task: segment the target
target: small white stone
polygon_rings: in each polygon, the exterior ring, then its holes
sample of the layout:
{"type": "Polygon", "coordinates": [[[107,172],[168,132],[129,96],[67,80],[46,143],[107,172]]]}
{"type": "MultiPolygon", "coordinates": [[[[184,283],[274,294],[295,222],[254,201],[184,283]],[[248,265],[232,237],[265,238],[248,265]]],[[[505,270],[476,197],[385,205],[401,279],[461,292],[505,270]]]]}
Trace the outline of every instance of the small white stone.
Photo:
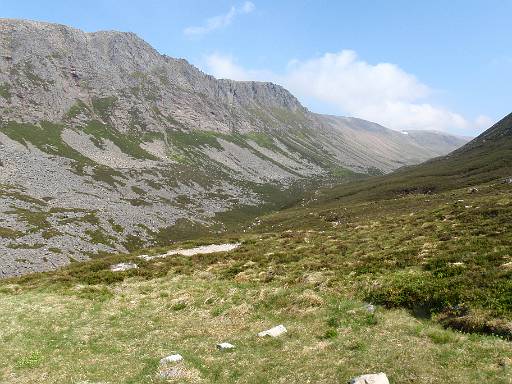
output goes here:
{"type": "Polygon", "coordinates": [[[223,342],[216,345],[217,349],[222,350],[227,350],[234,349],[235,347],[235,346],[227,342],[223,342]]]}
{"type": "Polygon", "coordinates": [[[160,362],[161,365],[168,363],[173,363],[178,362],[183,360],[183,357],[179,354],[172,354],[161,359],[160,362]]]}
{"type": "Polygon", "coordinates": [[[272,337],[277,337],[287,332],[287,329],[281,324],[270,329],[263,331],[259,333],[258,334],[259,337],[271,336],[272,337]]]}
{"type": "Polygon", "coordinates": [[[349,384],[390,384],[388,379],[385,373],[379,373],[377,374],[368,374],[364,375],[354,378],[349,381],[349,384]]]}
{"type": "Polygon", "coordinates": [[[373,304],[366,304],[364,307],[367,312],[371,314],[373,314],[374,313],[376,308],[375,307],[373,304]]]}
{"type": "Polygon", "coordinates": [[[111,266],[110,269],[113,272],[117,272],[124,271],[132,269],[136,269],[138,268],[137,264],[130,262],[128,263],[122,263],[116,264],[111,266]]]}

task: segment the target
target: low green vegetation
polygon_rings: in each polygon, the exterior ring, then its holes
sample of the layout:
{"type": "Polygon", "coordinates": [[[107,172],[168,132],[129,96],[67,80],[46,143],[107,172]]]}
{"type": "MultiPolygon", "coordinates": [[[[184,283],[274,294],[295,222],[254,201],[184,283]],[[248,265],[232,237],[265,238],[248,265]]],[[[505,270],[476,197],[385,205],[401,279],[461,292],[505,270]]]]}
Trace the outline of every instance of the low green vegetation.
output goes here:
{"type": "Polygon", "coordinates": [[[0,238],[9,239],[15,239],[19,237],[23,236],[23,232],[9,228],[0,227],[0,238]]]}
{"type": "Polygon", "coordinates": [[[48,220],[51,215],[50,213],[43,210],[32,210],[24,208],[17,208],[11,211],[7,211],[6,214],[11,215],[16,215],[20,221],[25,223],[29,226],[28,233],[34,233],[51,228],[51,224],[48,220]]]}
{"type": "MultiPolygon", "coordinates": [[[[8,357],[0,362],[3,378],[15,375],[22,384],[49,371],[41,382],[63,383],[80,381],[121,383],[164,382],[157,376],[159,359],[171,353],[180,353],[186,358],[180,366],[186,374],[175,382],[253,383],[303,380],[320,383],[343,382],[360,373],[386,371],[392,383],[427,382],[479,383],[485,381],[508,383],[512,380],[511,354],[512,274],[509,233],[512,220],[512,185],[486,182],[473,191],[465,188],[437,194],[409,194],[396,199],[342,205],[323,201],[261,217],[248,233],[211,238],[205,232],[196,240],[175,245],[186,248],[209,243],[242,242],[240,247],[232,252],[188,257],[176,256],[145,261],[135,256],[139,253],[164,254],[168,248],[142,249],[131,255],[113,255],[71,265],[56,271],[5,280],[0,283],[0,321],[14,321],[15,327],[2,324],[0,353],[8,357]],[[264,341],[255,334],[281,322],[289,329],[285,336],[264,341]],[[108,268],[117,262],[135,262],[140,268],[114,274],[108,268]],[[215,351],[215,344],[226,340],[236,345],[236,349],[228,354],[215,351]],[[368,312],[365,301],[377,305],[375,312],[368,312]],[[409,364],[396,364],[405,358],[409,364]]],[[[141,244],[130,243],[130,248],[137,249],[141,244]]],[[[182,222],[187,233],[192,229],[182,222]]]]}
{"type": "Polygon", "coordinates": [[[262,147],[273,151],[277,153],[285,153],[276,145],[272,136],[266,133],[262,132],[258,132],[254,131],[256,132],[249,132],[243,136],[247,139],[252,140],[262,147]]]}
{"type": "Polygon", "coordinates": [[[101,228],[98,228],[93,230],[89,229],[85,230],[85,235],[89,236],[89,241],[94,244],[102,244],[108,246],[112,246],[112,237],[105,233],[101,228]]]}
{"type": "Polygon", "coordinates": [[[340,203],[390,199],[411,194],[423,193],[431,194],[484,183],[501,178],[512,176],[512,113],[501,121],[489,132],[488,136],[480,138],[447,156],[429,161],[423,164],[404,168],[393,173],[393,174],[369,179],[325,191],[320,198],[327,202],[334,199],[340,203]]]}
{"type": "Polygon", "coordinates": [[[65,117],[71,119],[76,117],[82,114],[87,116],[91,116],[91,111],[89,107],[81,100],[78,99],[74,105],[70,108],[65,117]]]}
{"type": "Polygon", "coordinates": [[[116,96],[107,96],[109,97],[93,98],[92,101],[92,105],[95,112],[99,116],[106,122],[110,121],[110,116],[113,109],[117,100],[116,96]]]}
{"type": "Polygon", "coordinates": [[[222,146],[220,144],[217,140],[218,137],[223,137],[223,134],[209,131],[194,131],[168,130],[167,133],[167,138],[171,145],[179,148],[196,147],[207,146],[222,150],[222,146]]]}
{"type": "Polygon", "coordinates": [[[47,205],[47,202],[43,199],[35,198],[29,195],[21,188],[3,184],[0,184],[0,197],[4,198],[17,200],[33,205],[43,207],[47,205]]]}
{"type": "Polygon", "coordinates": [[[7,135],[12,139],[26,145],[30,143],[42,151],[49,154],[68,158],[75,161],[75,165],[77,169],[82,169],[84,165],[92,163],[90,160],[64,142],[61,137],[63,126],[47,122],[42,122],[38,125],[34,125],[26,123],[17,123],[11,121],[0,127],[0,131],[7,135]]]}
{"type": "MultiPolygon", "coordinates": [[[[42,122],[38,125],[24,123],[8,122],[0,127],[0,131],[7,135],[11,139],[19,142],[24,145],[31,144],[47,154],[67,158],[72,160],[71,166],[73,171],[82,176],[86,175],[86,167],[90,169],[90,176],[97,181],[103,182],[113,187],[124,184],[122,180],[127,178],[120,171],[103,165],[98,164],[70,146],[62,139],[62,133],[64,126],[47,122],[42,122]]],[[[103,139],[108,139],[115,143],[124,153],[135,158],[153,160],[156,158],[139,147],[140,142],[136,138],[125,135],[111,129],[107,126],[97,121],[91,121],[87,126],[83,128],[85,132],[92,136],[96,145],[102,149],[103,139]]]]}
{"type": "Polygon", "coordinates": [[[5,100],[9,101],[11,100],[10,85],[7,83],[1,83],[0,86],[0,97],[4,98],[5,100]]]}
{"type": "MultiPolygon", "coordinates": [[[[387,176],[380,176],[318,191],[311,185],[299,185],[286,196],[263,184],[257,192],[272,199],[268,205],[282,210],[245,222],[253,213],[249,207],[216,216],[218,226],[208,227],[189,220],[179,220],[174,226],[155,232],[141,225],[139,234],[127,235],[124,245],[132,254],[106,255],[50,272],[0,280],[0,356],[0,381],[63,383],[199,383],[347,382],[353,376],[370,372],[386,372],[393,384],[446,382],[453,383],[512,383],[512,240],[512,185],[510,181],[510,138],[506,135],[512,116],[503,127],[449,156],[387,176]],[[190,248],[198,245],[238,242],[241,246],[230,252],[153,258],[149,262],[138,254],[162,256],[174,240],[173,248],[190,248]],[[158,375],[160,359],[175,352],[183,355],[185,360],[176,365],[177,378],[163,379],[158,375]],[[256,333],[282,323],[289,331],[279,338],[259,338],[256,333]],[[122,272],[111,272],[112,264],[134,262],[139,267],[122,272]],[[216,351],[215,344],[226,341],[237,346],[229,352],[216,351]],[[152,237],[156,248],[142,250],[145,235],[152,237]],[[307,190],[313,191],[298,202],[307,190]],[[197,239],[186,241],[194,233],[197,239]]],[[[218,135],[200,134],[182,138],[178,132],[170,141],[181,147],[216,146],[218,135]]],[[[305,130],[285,145],[304,144],[307,152],[317,153],[305,130]]],[[[98,244],[108,244],[109,235],[89,230],[88,235],[98,244]]],[[[44,224],[45,217],[19,212],[28,224],[44,224]]],[[[191,164],[179,164],[180,171],[190,170],[190,180],[200,176],[191,164]]],[[[342,179],[359,177],[333,168],[342,179]]]]}
{"type": "Polygon", "coordinates": [[[140,140],[134,136],[124,133],[119,132],[107,125],[95,120],[88,123],[83,129],[83,131],[91,136],[94,143],[98,148],[103,149],[104,147],[104,140],[110,140],[126,154],[137,159],[142,159],[157,160],[155,157],[140,147],[140,140]]]}

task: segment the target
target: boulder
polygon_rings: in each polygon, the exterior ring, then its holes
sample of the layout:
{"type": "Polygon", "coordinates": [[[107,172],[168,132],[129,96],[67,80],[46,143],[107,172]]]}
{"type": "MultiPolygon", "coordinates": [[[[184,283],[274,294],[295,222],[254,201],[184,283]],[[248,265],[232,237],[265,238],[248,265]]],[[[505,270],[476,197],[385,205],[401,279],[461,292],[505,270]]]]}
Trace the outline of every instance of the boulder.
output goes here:
{"type": "Polygon", "coordinates": [[[111,266],[110,269],[113,272],[117,272],[124,271],[132,269],[137,269],[138,267],[138,265],[134,263],[130,262],[126,263],[122,263],[116,264],[111,266]]]}
{"type": "Polygon", "coordinates": [[[277,337],[287,332],[287,329],[282,324],[272,328],[258,333],[258,336],[261,337],[269,336],[273,337],[277,337]]]}
{"type": "Polygon", "coordinates": [[[356,377],[352,379],[347,383],[352,384],[390,384],[388,379],[385,373],[380,373],[376,374],[368,374],[356,377]]]}
{"type": "Polygon", "coordinates": [[[183,360],[183,357],[179,354],[173,354],[163,358],[160,360],[160,364],[163,365],[169,363],[175,363],[183,360]]]}
{"type": "Polygon", "coordinates": [[[224,342],[216,345],[217,349],[222,351],[223,350],[230,350],[235,348],[235,346],[229,343],[225,342],[224,342]]]}

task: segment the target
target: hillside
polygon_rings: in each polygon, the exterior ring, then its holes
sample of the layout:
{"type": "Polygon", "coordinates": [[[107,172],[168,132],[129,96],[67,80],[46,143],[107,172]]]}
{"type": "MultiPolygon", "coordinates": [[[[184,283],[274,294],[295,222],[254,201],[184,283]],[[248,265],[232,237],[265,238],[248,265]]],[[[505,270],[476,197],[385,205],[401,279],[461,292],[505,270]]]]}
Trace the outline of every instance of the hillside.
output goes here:
{"type": "Polygon", "coordinates": [[[512,115],[508,115],[478,137],[449,155],[429,161],[423,164],[402,169],[391,174],[317,191],[298,206],[259,218],[251,227],[256,232],[313,231],[328,239],[332,236],[339,237],[344,246],[345,259],[335,268],[361,276],[365,299],[392,307],[404,307],[426,316],[436,315],[438,320],[448,326],[463,330],[500,334],[512,339],[512,269],[510,233],[512,218],[512,115]]]}
{"type": "MultiPolygon", "coordinates": [[[[360,182],[323,190],[299,206],[257,218],[243,233],[205,237],[167,247],[141,250],[128,255],[110,255],[48,272],[0,280],[0,355],[0,381],[19,383],[107,382],[112,383],[320,383],[347,382],[359,374],[385,372],[392,384],[444,382],[466,384],[489,382],[505,384],[512,382],[512,246],[509,234],[512,229],[512,192],[509,163],[509,117],[451,156],[398,173],[411,175],[410,185],[416,185],[427,172],[439,188],[423,193],[417,190],[396,194],[393,186],[381,199],[362,192],[360,182]],[[276,337],[260,337],[257,333],[282,323],[288,331],[276,337]],[[434,172],[436,161],[450,170],[450,162],[463,171],[451,173],[448,184],[442,171],[434,172]],[[161,359],[178,353],[183,359],[171,364],[161,359]],[[221,351],[215,345],[226,341],[235,348],[221,351]],[[485,170],[492,158],[495,162],[488,176],[485,170]],[[205,253],[213,243],[219,252],[205,253]],[[352,188],[357,193],[344,195],[342,190],[352,188]],[[500,151],[496,159],[489,148],[500,151]]],[[[396,173],[376,179],[382,189],[387,179],[398,183],[396,173]]]]}
{"type": "Polygon", "coordinates": [[[269,83],[219,80],[203,73],[184,60],[162,55],[134,34],[111,31],[88,33],[62,25],[0,18],[0,277],[50,269],[101,254],[132,251],[142,247],[168,244],[175,240],[225,231],[252,217],[296,202],[311,186],[328,185],[366,176],[385,173],[405,165],[415,164],[447,152],[463,144],[466,140],[433,133],[428,140],[405,135],[363,120],[317,115],[308,111],[285,88],[269,83]]]}
{"type": "Polygon", "coordinates": [[[417,166],[405,167],[389,175],[378,177],[323,191],[315,197],[323,202],[335,201],[339,203],[352,201],[379,200],[400,197],[408,194],[423,193],[427,194],[461,188],[512,176],[512,114],[509,114],[475,139],[450,154],[431,160],[417,166]]]}

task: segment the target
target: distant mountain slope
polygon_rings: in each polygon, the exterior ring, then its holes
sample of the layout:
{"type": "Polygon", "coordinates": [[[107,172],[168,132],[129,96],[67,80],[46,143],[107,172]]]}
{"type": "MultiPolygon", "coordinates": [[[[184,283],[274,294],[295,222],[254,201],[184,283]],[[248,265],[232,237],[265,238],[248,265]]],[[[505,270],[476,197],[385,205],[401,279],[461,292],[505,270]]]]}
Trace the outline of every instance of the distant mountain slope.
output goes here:
{"type": "Polygon", "coordinates": [[[512,112],[476,138],[460,148],[445,156],[430,160],[422,164],[403,168],[391,174],[345,185],[324,191],[324,200],[353,201],[391,198],[411,193],[424,193],[437,192],[465,187],[503,178],[512,178],[512,112]]]}
{"type": "Polygon", "coordinates": [[[431,151],[436,154],[436,157],[444,155],[454,150],[454,148],[458,148],[470,141],[472,138],[468,137],[456,136],[437,131],[430,131],[410,130],[408,131],[403,131],[402,134],[406,134],[411,139],[420,147],[431,151]]]}
{"type": "MultiPolygon", "coordinates": [[[[134,34],[111,31],[88,33],[62,25],[0,18],[0,276],[48,269],[97,254],[130,250],[146,245],[164,244],[181,237],[225,230],[226,225],[266,209],[277,208],[299,197],[309,184],[324,185],[370,174],[383,174],[405,165],[415,164],[440,154],[432,145],[422,144],[410,137],[363,120],[316,115],[308,111],[285,88],[269,83],[220,80],[203,73],[185,61],[162,55],[134,34]]],[[[462,143],[454,139],[452,150],[462,143]]]]}
{"type": "Polygon", "coordinates": [[[388,172],[397,168],[396,159],[401,159],[401,165],[417,164],[425,160],[445,154],[467,143],[469,139],[433,131],[411,131],[407,134],[388,129],[378,124],[356,118],[331,116],[327,115],[316,115],[315,117],[324,125],[334,130],[335,134],[325,144],[328,148],[330,144],[344,149],[340,161],[357,169],[369,164],[374,167],[388,172]]]}

